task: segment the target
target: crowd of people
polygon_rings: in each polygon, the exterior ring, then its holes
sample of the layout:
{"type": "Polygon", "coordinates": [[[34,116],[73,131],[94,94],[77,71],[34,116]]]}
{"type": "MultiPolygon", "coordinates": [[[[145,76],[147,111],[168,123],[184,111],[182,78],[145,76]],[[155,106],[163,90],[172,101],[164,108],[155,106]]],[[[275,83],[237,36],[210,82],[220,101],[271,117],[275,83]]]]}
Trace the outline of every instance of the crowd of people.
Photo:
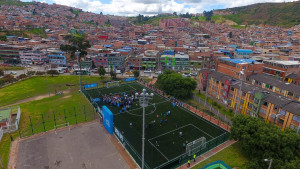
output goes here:
{"type": "Polygon", "coordinates": [[[133,91],[132,90],[131,94],[126,94],[128,93],[124,92],[119,95],[112,95],[114,94],[104,95],[103,98],[103,102],[104,104],[108,104],[117,107],[121,107],[121,108],[120,112],[128,110],[132,105],[135,100],[135,92],[133,91]]]}

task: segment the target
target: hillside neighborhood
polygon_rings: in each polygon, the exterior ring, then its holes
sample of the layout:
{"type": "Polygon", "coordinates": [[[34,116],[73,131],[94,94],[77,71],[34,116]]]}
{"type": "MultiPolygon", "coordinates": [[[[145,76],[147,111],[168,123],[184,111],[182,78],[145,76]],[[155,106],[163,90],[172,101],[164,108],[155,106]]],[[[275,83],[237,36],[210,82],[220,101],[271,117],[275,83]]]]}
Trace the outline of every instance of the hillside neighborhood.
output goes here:
{"type": "MultiPolygon", "coordinates": [[[[209,122],[219,127],[225,133],[230,132],[230,128],[237,132],[234,118],[240,114],[253,117],[275,126],[284,133],[292,133],[299,137],[300,126],[300,24],[289,27],[272,26],[267,24],[229,24],[225,22],[202,21],[194,18],[208,17],[202,13],[192,14],[188,17],[167,13],[159,15],[156,23],[133,24],[133,17],[98,14],[90,12],[86,12],[81,9],[57,4],[50,4],[38,2],[21,2],[17,5],[0,4],[0,91],[4,93],[0,96],[0,122],[0,141],[3,136],[2,143],[13,141],[18,135],[27,137],[37,131],[46,131],[44,121],[54,118],[55,124],[49,124],[56,132],[58,121],[67,127],[75,122],[66,120],[73,117],[69,112],[74,111],[77,126],[77,119],[81,114],[82,122],[95,121],[103,123],[103,111],[101,106],[107,106],[112,112],[117,120],[114,125],[124,127],[119,131],[114,129],[114,133],[122,146],[133,144],[134,149],[136,143],[130,142],[130,138],[125,137],[130,132],[142,133],[139,129],[134,130],[136,117],[131,119],[127,116],[125,121],[119,120],[126,108],[134,113],[130,106],[120,109],[116,109],[129,97],[137,100],[132,106],[138,106],[139,85],[157,95],[152,99],[162,98],[161,102],[155,101],[152,112],[159,108],[159,104],[165,102],[171,102],[171,115],[160,112],[150,122],[146,121],[146,134],[151,129],[156,132],[155,127],[155,118],[164,127],[168,120],[176,125],[176,134],[179,121],[172,122],[173,111],[181,111],[181,107],[205,119],[205,111],[209,122]],[[79,103],[89,103],[77,109],[70,106],[67,110],[59,105],[56,107],[62,110],[61,119],[57,120],[59,115],[55,116],[56,110],[50,108],[49,115],[41,116],[42,120],[38,121],[39,115],[30,115],[30,109],[25,105],[23,100],[38,96],[29,94],[34,89],[45,92],[36,91],[41,95],[41,99],[31,99],[37,101],[46,98],[59,97],[79,97],[86,100],[79,103]],[[35,89],[25,88],[15,88],[20,92],[28,92],[26,97],[18,100],[6,98],[5,89],[37,78],[42,78],[35,89]],[[187,95],[192,97],[188,98],[166,88],[179,87],[183,94],[183,89],[188,87],[182,86],[187,78],[191,79],[196,82],[187,95]],[[86,50],[81,50],[81,44],[76,44],[69,40],[69,36],[85,38],[86,50]],[[61,76],[52,78],[66,78],[56,86],[49,76],[50,75],[61,76]],[[108,82],[118,87],[109,89],[101,89],[108,82]],[[109,97],[117,102],[105,103],[104,98],[109,97]],[[136,82],[129,83],[122,88],[123,80],[136,82]],[[34,123],[45,128],[34,129],[34,123]],[[26,128],[26,133],[22,133],[21,127],[26,128]],[[74,48],[62,48],[72,44],[74,48]],[[180,106],[180,110],[175,110],[175,106],[180,106]],[[123,145],[123,135],[127,140],[123,145]],[[129,123],[130,128],[122,123],[129,123]],[[93,94],[92,90],[100,90],[93,94]],[[94,88],[89,90],[91,83],[94,88]],[[171,80],[163,82],[164,78],[171,80]],[[172,80],[179,79],[181,83],[172,80]],[[26,107],[24,114],[22,106],[26,107]],[[45,86],[44,79],[48,80],[45,86]],[[23,105],[19,106],[18,101],[23,105]],[[38,88],[43,85],[43,89],[38,88]]],[[[190,159],[180,157],[178,166],[171,163],[167,151],[161,148],[164,142],[158,139],[162,134],[157,131],[159,136],[151,138],[146,135],[148,141],[154,148],[152,157],[156,148],[167,162],[163,168],[185,168],[190,165],[190,159]]],[[[211,18],[236,14],[239,10],[213,10],[211,18]]],[[[133,154],[143,150],[126,150],[136,166],[143,168],[142,160],[133,154]]],[[[147,164],[146,168],[159,168],[166,163],[151,163],[147,156],[149,152],[147,142],[145,159],[147,164]]],[[[8,155],[9,149],[4,155],[4,151],[0,153],[0,168],[8,165],[8,155]],[[5,156],[7,160],[1,166],[1,156],[5,156]]],[[[295,151],[295,161],[299,160],[297,156],[300,144],[297,136],[295,151]]],[[[281,163],[275,163],[275,168],[288,165],[288,160],[281,163]]],[[[124,163],[116,164],[112,168],[121,166],[128,163],[125,159],[124,163]]],[[[202,160],[202,153],[197,154],[197,160],[202,160]]],[[[168,144],[177,144],[176,139],[168,144]]],[[[117,148],[113,151],[120,152],[122,148],[117,148]]],[[[234,144],[223,141],[227,146],[234,144]]],[[[234,139],[239,142],[245,138],[234,139]]],[[[184,134],[190,132],[183,129],[184,134]]],[[[199,122],[192,123],[195,127],[199,122]]],[[[43,108],[43,114],[48,110],[43,108]]],[[[188,143],[184,142],[184,149],[188,143]]],[[[17,168],[22,168],[18,163],[17,168]]],[[[21,159],[26,161],[28,157],[21,159]]],[[[133,133],[130,137],[135,138],[133,133]]],[[[15,94],[20,96],[24,94],[15,94]]]]}

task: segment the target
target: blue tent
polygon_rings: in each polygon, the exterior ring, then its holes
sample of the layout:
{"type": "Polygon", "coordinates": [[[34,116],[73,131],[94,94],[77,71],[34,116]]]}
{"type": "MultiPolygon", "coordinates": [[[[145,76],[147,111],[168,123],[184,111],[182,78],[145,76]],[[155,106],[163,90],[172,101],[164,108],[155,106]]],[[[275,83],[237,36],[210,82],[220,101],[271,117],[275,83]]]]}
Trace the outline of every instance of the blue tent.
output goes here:
{"type": "Polygon", "coordinates": [[[94,102],[100,102],[100,99],[98,98],[93,99],[94,102]]]}

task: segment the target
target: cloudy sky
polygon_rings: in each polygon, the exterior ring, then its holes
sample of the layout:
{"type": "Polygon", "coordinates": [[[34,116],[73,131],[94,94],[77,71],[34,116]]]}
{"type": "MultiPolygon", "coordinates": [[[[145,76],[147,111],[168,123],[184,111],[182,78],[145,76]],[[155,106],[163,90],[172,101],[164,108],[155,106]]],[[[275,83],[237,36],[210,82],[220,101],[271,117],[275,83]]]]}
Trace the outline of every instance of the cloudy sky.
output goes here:
{"type": "MultiPolygon", "coordinates": [[[[54,3],[80,8],[86,11],[98,13],[102,12],[105,14],[110,14],[128,16],[134,16],[140,14],[149,15],[153,15],[161,13],[171,13],[175,12],[180,13],[187,13],[185,12],[194,13],[200,13],[204,11],[204,10],[221,9],[227,8],[247,5],[256,3],[269,2],[284,2],[284,0],[36,0],[34,1],[45,2],[50,4],[54,3]]],[[[294,0],[285,0],[285,2],[292,1],[294,0]]],[[[31,0],[21,0],[24,1],[33,1],[31,0]]]]}

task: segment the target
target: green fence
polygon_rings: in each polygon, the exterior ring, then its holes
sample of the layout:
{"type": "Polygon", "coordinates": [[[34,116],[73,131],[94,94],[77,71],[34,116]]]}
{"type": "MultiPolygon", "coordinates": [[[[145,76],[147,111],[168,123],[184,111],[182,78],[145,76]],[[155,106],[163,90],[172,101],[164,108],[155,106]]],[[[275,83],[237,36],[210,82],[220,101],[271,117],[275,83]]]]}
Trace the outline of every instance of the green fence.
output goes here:
{"type": "Polygon", "coordinates": [[[30,116],[20,119],[24,122],[30,125],[23,125],[26,127],[19,126],[19,130],[18,130],[20,137],[25,137],[30,136],[34,134],[44,132],[55,129],[83,122],[91,121],[97,118],[97,114],[92,110],[87,111],[86,106],[79,106],[75,107],[75,106],[71,109],[60,109],[55,111],[44,113],[39,114],[34,116],[30,116]]]}

